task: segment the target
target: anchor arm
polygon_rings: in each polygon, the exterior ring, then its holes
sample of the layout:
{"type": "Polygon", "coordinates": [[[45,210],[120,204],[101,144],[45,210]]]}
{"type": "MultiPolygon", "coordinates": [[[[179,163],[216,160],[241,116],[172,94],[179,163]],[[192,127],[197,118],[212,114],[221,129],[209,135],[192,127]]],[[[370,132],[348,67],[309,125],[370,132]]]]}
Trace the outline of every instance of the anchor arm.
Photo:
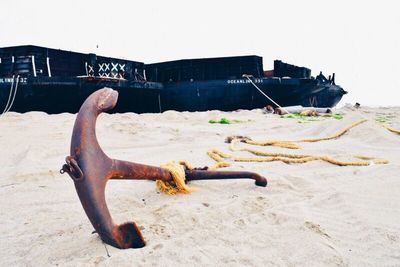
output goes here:
{"type": "Polygon", "coordinates": [[[102,112],[113,108],[117,102],[118,96],[117,91],[107,88],[95,92],[88,97],[83,104],[77,116],[74,127],[71,142],[71,156],[67,157],[67,164],[63,166],[62,170],[67,172],[74,181],[75,187],[85,212],[96,231],[104,242],[118,248],[139,248],[145,246],[145,242],[139,229],[134,222],[129,222],[121,225],[115,224],[108,209],[105,199],[105,187],[109,177],[109,172],[112,165],[112,160],[102,150],[97,141],[95,129],[97,117],[102,112]]]}
{"type": "Polygon", "coordinates": [[[254,179],[257,186],[260,186],[265,187],[267,184],[267,179],[264,177],[256,173],[251,172],[239,171],[217,171],[195,170],[187,170],[185,171],[186,175],[186,178],[188,181],[193,180],[201,180],[224,179],[254,179]]]}

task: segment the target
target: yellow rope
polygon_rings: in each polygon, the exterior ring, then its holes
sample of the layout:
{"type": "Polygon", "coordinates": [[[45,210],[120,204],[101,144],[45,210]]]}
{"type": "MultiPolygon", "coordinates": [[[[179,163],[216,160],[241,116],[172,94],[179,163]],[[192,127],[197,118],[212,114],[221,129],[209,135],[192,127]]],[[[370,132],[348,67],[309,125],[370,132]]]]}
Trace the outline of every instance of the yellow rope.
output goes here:
{"type": "Polygon", "coordinates": [[[178,162],[170,161],[160,166],[168,170],[169,170],[171,174],[173,179],[172,181],[168,181],[156,180],[156,187],[161,191],[170,195],[174,195],[178,193],[182,193],[186,194],[195,191],[195,188],[190,187],[185,184],[185,167],[191,169],[193,168],[188,162],[182,161],[178,162]]]}
{"type": "MultiPolygon", "coordinates": [[[[348,132],[351,129],[367,121],[367,119],[363,119],[361,120],[356,122],[352,124],[333,135],[325,137],[317,138],[309,138],[291,141],[285,140],[273,140],[255,141],[245,137],[239,137],[236,139],[240,139],[241,142],[253,145],[266,146],[275,146],[293,149],[298,149],[299,145],[295,143],[304,142],[316,142],[320,141],[336,139],[348,132]]],[[[235,138],[236,137],[231,137],[227,139],[230,140],[234,140],[235,138]]]]}
{"type": "Polygon", "coordinates": [[[392,132],[398,134],[400,134],[400,130],[398,130],[388,126],[383,126],[383,127],[392,132]]]}
{"type": "Polygon", "coordinates": [[[211,149],[206,153],[217,163],[209,169],[215,170],[216,168],[229,167],[231,164],[224,159],[230,159],[237,162],[264,162],[281,161],[285,163],[292,164],[306,163],[306,162],[318,160],[324,161],[335,165],[342,166],[368,166],[371,164],[371,160],[375,164],[388,164],[389,162],[384,159],[369,157],[362,157],[356,156],[362,161],[345,161],[339,160],[330,156],[324,155],[299,155],[293,154],[273,153],[263,152],[246,148],[243,148],[239,151],[246,151],[253,154],[262,157],[238,157],[232,154],[228,154],[221,151],[217,149],[211,149]]]}
{"type": "Polygon", "coordinates": [[[230,163],[225,160],[228,159],[239,162],[262,162],[281,161],[289,164],[292,163],[303,163],[311,161],[319,160],[340,166],[368,166],[372,162],[375,164],[385,164],[389,163],[387,160],[378,158],[362,156],[354,156],[360,160],[358,161],[347,161],[339,160],[330,156],[324,155],[310,155],[298,154],[274,153],[264,152],[248,148],[243,148],[239,149],[234,146],[238,143],[241,142],[254,145],[261,145],[259,146],[271,145],[295,149],[300,147],[294,142],[317,142],[319,141],[335,139],[343,135],[351,129],[367,121],[365,118],[352,124],[333,135],[327,137],[302,139],[295,141],[276,140],[262,141],[253,141],[249,138],[241,136],[236,139],[233,137],[228,137],[227,139],[230,144],[230,151],[244,151],[260,157],[238,157],[232,154],[225,153],[217,149],[211,149],[206,153],[217,163],[209,169],[215,169],[230,166],[230,163]]]}
{"type": "Polygon", "coordinates": [[[249,139],[243,139],[242,142],[253,145],[264,146],[275,146],[292,149],[297,149],[300,147],[292,141],[273,140],[257,141],[256,141],[249,139]]]}
{"type": "MultiPolygon", "coordinates": [[[[253,145],[265,146],[270,145],[293,149],[300,148],[295,142],[314,142],[335,139],[343,135],[351,129],[367,121],[365,118],[348,126],[337,133],[328,137],[302,139],[295,141],[278,140],[254,141],[249,138],[240,136],[226,138],[230,144],[230,151],[244,151],[260,157],[238,157],[232,154],[225,153],[217,149],[211,149],[206,153],[217,163],[208,170],[214,170],[232,165],[225,159],[228,159],[239,162],[264,162],[281,161],[289,164],[296,163],[305,163],[311,161],[319,160],[340,166],[368,166],[372,162],[376,164],[385,164],[389,163],[387,160],[378,158],[362,156],[353,156],[360,161],[342,161],[326,155],[289,154],[285,153],[276,153],[264,152],[248,148],[235,148],[236,143],[242,142],[253,145]]],[[[161,191],[171,195],[182,193],[187,194],[196,190],[190,187],[185,184],[185,169],[194,169],[188,162],[184,161],[176,162],[172,161],[160,166],[169,170],[173,178],[173,181],[168,181],[156,180],[156,187],[161,191]]],[[[386,126],[388,130],[399,133],[398,131],[386,126]]]]}
{"type": "Polygon", "coordinates": [[[327,137],[319,138],[311,138],[299,140],[298,142],[316,142],[320,141],[336,139],[348,132],[351,129],[367,121],[367,119],[363,119],[361,120],[356,122],[343,129],[337,133],[333,135],[327,137]]]}
{"type": "Polygon", "coordinates": [[[375,121],[375,123],[390,131],[391,132],[396,133],[394,134],[399,134],[400,136],[400,130],[395,129],[389,126],[379,123],[375,120],[369,116],[365,115],[367,114],[362,114],[361,111],[356,110],[358,114],[362,117],[367,120],[374,121],[375,121]]]}

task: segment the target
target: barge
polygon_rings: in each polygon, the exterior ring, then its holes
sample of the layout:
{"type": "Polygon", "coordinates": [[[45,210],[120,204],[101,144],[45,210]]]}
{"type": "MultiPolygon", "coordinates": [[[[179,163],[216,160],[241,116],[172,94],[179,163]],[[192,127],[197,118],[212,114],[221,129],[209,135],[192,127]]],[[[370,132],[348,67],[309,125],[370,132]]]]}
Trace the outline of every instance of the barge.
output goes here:
{"type": "Polygon", "coordinates": [[[91,53],[87,54],[28,45],[0,48],[0,114],[10,111],[22,112],[35,111],[43,111],[50,114],[66,112],[76,113],[83,102],[92,92],[104,87],[110,87],[119,92],[119,101],[113,112],[126,112],[147,113],[162,112],[166,110],[191,111],[221,110],[226,111],[245,109],[261,108],[267,105],[276,106],[262,95],[260,90],[281,106],[301,105],[305,106],[334,107],[346,92],[336,84],[334,74],[327,78],[321,73],[313,78],[310,69],[291,65],[278,60],[274,61],[274,70],[264,71],[262,58],[258,56],[247,56],[180,60],[150,64],[134,61],[96,55],[91,53]]]}

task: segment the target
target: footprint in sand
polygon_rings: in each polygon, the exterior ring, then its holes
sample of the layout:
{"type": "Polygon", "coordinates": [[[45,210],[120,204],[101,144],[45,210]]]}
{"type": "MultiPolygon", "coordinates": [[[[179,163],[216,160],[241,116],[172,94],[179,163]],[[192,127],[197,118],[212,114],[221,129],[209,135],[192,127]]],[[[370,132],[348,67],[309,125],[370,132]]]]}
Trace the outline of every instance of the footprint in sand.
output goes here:
{"type": "Polygon", "coordinates": [[[309,221],[307,221],[304,223],[305,227],[306,227],[316,233],[320,235],[324,236],[328,238],[330,238],[330,236],[322,230],[320,225],[309,221]]]}

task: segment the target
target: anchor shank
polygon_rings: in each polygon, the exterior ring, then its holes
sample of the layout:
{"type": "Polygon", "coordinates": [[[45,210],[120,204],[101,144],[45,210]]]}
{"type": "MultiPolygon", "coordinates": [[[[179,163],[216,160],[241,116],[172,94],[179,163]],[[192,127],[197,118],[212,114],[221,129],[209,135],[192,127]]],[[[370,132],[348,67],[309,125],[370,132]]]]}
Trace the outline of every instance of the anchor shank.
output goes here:
{"type": "Polygon", "coordinates": [[[158,180],[169,181],[173,179],[170,173],[167,169],[141,164],[119,160],[113,159],[112,167],[108,175],[110,179],[119,179],[142,180],[154,180],[152,181],[158,180]]]}

